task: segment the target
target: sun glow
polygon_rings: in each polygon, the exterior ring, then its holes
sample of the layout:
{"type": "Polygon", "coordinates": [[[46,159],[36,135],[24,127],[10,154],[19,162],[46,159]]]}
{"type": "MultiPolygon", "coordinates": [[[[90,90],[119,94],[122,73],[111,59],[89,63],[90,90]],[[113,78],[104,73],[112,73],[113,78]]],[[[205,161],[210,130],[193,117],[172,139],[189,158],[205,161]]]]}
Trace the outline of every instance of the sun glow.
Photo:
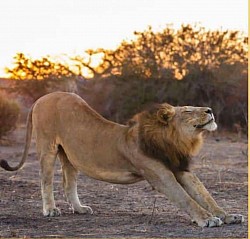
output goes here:
{"type": "MultiPolygon", "coordinates": [[[[199,22],[205,27],[213,29],[234,29],[247,32],[247,0],[202,0],[204,1],[191,0],[187,1],[183,0],[168,1],[162,0],[149,1],[145,0],[138,1],[130,0],[124,1],[104,0],[46,0],[42,1],[24,0],[4,0],[0,2],[0,31],[1,35],[0,42],[0,77],[4,75],[4,67],[12,65],[13,60],[13,56],[18,52],[31,55],[33,58],[37,58],[48,55],[59,55],[64,53],[68,55],[76,55],[83,54],[84,50],[88,49],[103,48],[116,48],[122,40],[132,38],[134,30],[143,31],[150,24],[154,29],[165,27],[166,24],[173,23],[174,27],[179,27],[183,23],[192,23],[199,22]]],[[[92,59],[93,66],[97,65],[99,60],[97,56],[97,59],[92,59]]]]}

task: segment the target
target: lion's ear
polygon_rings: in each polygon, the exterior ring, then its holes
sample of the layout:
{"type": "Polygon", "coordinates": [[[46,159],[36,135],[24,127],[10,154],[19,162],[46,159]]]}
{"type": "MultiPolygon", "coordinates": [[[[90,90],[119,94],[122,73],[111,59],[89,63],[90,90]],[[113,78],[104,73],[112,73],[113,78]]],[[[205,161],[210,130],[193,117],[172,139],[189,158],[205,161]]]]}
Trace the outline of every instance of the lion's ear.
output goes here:
{"type": "Polygon", "coordinates": [[[160,108],[157,112],[157,117],[160,122],[165,124],[169,124],[167,123],[172,119],[175,114],[175,108],[173,106],[169,105],[164,105],[164,107],[160,108]]]}

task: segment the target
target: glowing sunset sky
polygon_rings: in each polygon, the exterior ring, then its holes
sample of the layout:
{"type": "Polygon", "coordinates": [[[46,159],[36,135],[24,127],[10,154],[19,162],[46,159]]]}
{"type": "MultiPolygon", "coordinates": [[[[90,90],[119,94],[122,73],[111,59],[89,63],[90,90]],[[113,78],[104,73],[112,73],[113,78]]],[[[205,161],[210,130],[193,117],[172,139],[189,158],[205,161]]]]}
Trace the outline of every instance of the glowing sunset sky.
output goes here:
{"type": "Polygon", "coordinates": [[[114,48],[124,39],[131,39],[135,30],[145,30],[149,24],[155,28],[163,28],[168,24],[173,23],[174,27],[178,27],[183,23],[201,23],[201,25],[209,29],[232,29],[247,32],[248,16],[248,0],[39,0],[0,0],[0,76],[3,76],[3,67],[11,65],[13,56],[18,52],[22,52],[31,56],[35,57],[65,53],[71,54],[80,53],[89,48],[114,48]]]}

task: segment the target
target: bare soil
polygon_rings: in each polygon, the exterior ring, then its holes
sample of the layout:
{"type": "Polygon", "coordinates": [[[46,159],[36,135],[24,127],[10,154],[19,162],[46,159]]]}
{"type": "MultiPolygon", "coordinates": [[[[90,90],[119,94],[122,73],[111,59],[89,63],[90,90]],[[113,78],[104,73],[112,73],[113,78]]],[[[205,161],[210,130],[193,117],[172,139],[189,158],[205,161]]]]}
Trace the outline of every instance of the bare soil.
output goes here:
{"type": "MultiPolygon", "coordinates": [[[[237,140],[236,136],[229,137],[223,136],[216,137],[208,136],[203,149],[198,156],[194,158],[193,170],[203,182],[218,203],[230,213],[239,213],[245,215],[245,223],[238,225],[224,225],[218,228],[200,228],[191,222],[187,214],[180,210],[164,196],[154,191],[146,181],[130,185],[117,185],[98,181],[79,174],[78,186],[79,196],[83,204],[91,206],[94,211],[94,215],[83,215],[73,214],[64,197],[61,180],[61,172],[59,162],[57,163],[55,177],[55,198],[58,206],[62,212],[62,216],[55,218],[42,217],[42,204],[40,191],[39,166],[36,155],[34,141],[31,147],[28,159],[23,169],[17,172],[11,173],[0,169],[0,237],[21,237],[25,238],[34,237],[86,237],[90,238],[129,237],[163,237],[174,238],[178,237],[187,238],[212,238],[216,237],[247,238],[248,213],[247,206],[248,199],[247,156],[247,139],[237,140]]],[[[4,140],[0,148],[0,159],[7,159],[13,166],[19,161],[23,151],[25,126],[21,126],[4,140]]]]}

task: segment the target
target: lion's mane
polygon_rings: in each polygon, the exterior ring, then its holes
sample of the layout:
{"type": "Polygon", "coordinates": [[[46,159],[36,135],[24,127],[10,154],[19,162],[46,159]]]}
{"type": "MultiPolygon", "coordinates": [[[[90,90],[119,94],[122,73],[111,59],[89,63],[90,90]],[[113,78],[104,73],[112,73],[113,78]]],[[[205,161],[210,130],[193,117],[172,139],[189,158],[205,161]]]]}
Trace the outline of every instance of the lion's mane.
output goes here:
{"type": "Polygon", "coordinates": [[[148,156],[161,161],[173,172],[178,171],[189,171],[189,169],[191,158],[195,153],[199,151],[203,141],[201,135],[192,135],[189,137],[183,135],[181,128],[176,125],[174,120],[170,120],[166,125],[157,120],[157,116],[155,113],[159,108],[156,106],[149,110],[150,111],[145,111],[136,116],[138,123],[138,136],[140,149],[148,156]]]}

